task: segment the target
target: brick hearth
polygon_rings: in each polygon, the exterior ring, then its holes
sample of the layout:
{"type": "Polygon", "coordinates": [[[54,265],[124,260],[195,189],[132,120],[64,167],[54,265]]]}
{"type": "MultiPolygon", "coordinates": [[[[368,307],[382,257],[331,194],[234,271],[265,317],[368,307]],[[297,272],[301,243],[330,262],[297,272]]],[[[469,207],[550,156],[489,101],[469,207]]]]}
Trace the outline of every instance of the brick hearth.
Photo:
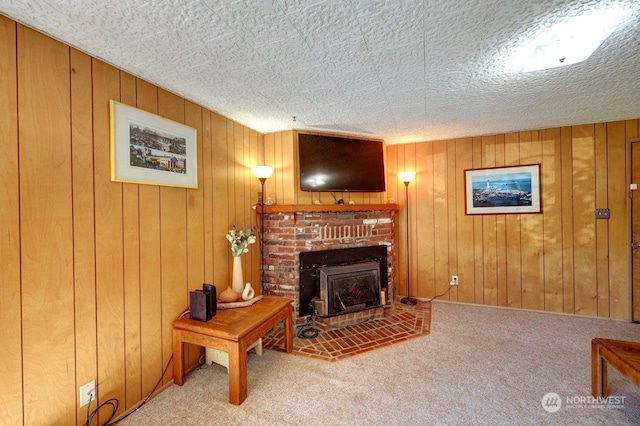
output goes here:
{"type": "MultiPolygon", "coordinates": [[[[294,325],[299,326],[308,323],[309,317],[299,317],[299,252],[382,245],[387,245],[388,278],[387,303],[395,297],[395,267],[396,263],[395,244],[395,214],[398,209],[397,204],[377,204],[352,206],[347,205],[325,206],[309,205],[266,206],[264,214],[264,265],[265,271],[264,294],[290,298],[294,301],[294,325]]],[[[330,320],[330,324],[353,322],[355,315],[345,318],[335,317],[330,320]]]]}

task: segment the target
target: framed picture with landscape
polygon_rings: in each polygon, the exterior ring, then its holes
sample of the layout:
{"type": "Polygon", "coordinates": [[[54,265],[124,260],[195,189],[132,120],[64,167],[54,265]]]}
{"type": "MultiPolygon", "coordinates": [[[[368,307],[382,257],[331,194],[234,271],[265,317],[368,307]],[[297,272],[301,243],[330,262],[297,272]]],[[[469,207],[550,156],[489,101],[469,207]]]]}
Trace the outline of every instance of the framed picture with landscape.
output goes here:
{"type": "Polygon", "coordinates": [[[197,140],[196,129],[142,110],[111,100],[110,105],[111,145],[111,181],[192,188],[197,188],[197,140]]]}
{"type": "Polygon", "coordinates": [[[541,213],[540,190],[540,163],[528,165],[465,170],[465,202],[467,215],[484,214],[508,214],[541,213]]]}

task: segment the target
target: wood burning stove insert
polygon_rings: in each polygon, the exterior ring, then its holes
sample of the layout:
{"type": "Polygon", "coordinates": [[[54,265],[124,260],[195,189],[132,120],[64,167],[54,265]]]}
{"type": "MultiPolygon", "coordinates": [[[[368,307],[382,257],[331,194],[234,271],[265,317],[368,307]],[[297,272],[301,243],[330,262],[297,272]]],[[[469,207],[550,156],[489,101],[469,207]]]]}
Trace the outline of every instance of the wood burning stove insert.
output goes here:
{"type": "Polygon", "coordinates": [[[320,316],[333,316],[381,306],[380,291],[387,289],[388,278],[387,251],[386,245],[338,249],[300,253],[300,316],[311,315],[315,313],[320,316]]]}

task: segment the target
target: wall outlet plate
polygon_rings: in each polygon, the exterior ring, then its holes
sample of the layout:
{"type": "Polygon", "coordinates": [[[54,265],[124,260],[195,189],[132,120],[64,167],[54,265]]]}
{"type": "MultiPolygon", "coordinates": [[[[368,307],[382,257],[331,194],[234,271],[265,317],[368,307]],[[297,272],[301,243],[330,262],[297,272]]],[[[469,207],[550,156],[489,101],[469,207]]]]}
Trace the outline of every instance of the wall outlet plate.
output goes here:
{"type": "Polygon", "coordinates": [[[95,380],[93,380],[79,388],[80,404],[80,408],[90,403],[91,401],[96,399],[95,388],[95,380]]]}
{"type": "Polygon", "coordinates": [[[450,285],[458,285],[458,276],[454,275],[451,280],[450,285]]]}

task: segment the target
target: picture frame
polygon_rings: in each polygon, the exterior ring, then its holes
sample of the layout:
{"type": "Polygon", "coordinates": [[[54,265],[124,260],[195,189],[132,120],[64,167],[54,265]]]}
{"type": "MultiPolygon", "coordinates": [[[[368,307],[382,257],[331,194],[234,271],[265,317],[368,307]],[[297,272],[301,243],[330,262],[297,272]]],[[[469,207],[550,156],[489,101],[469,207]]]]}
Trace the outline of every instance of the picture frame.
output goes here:
{"type": "Polygon", "coordinates": [[[465,170],[465,206],[467,215],[490,214],[518,214],[541,213],[540,184],[540,164],[530,164],[518,166],[471,169],[465,170]]]}
{"type": "Polygon", "coordinates": [[[122,103],[110,99],[111,155],[111,180],[117,182],[167,186],[189,188],[198,188],[197,165],[197,134],[196,129],[122,103]]]}

